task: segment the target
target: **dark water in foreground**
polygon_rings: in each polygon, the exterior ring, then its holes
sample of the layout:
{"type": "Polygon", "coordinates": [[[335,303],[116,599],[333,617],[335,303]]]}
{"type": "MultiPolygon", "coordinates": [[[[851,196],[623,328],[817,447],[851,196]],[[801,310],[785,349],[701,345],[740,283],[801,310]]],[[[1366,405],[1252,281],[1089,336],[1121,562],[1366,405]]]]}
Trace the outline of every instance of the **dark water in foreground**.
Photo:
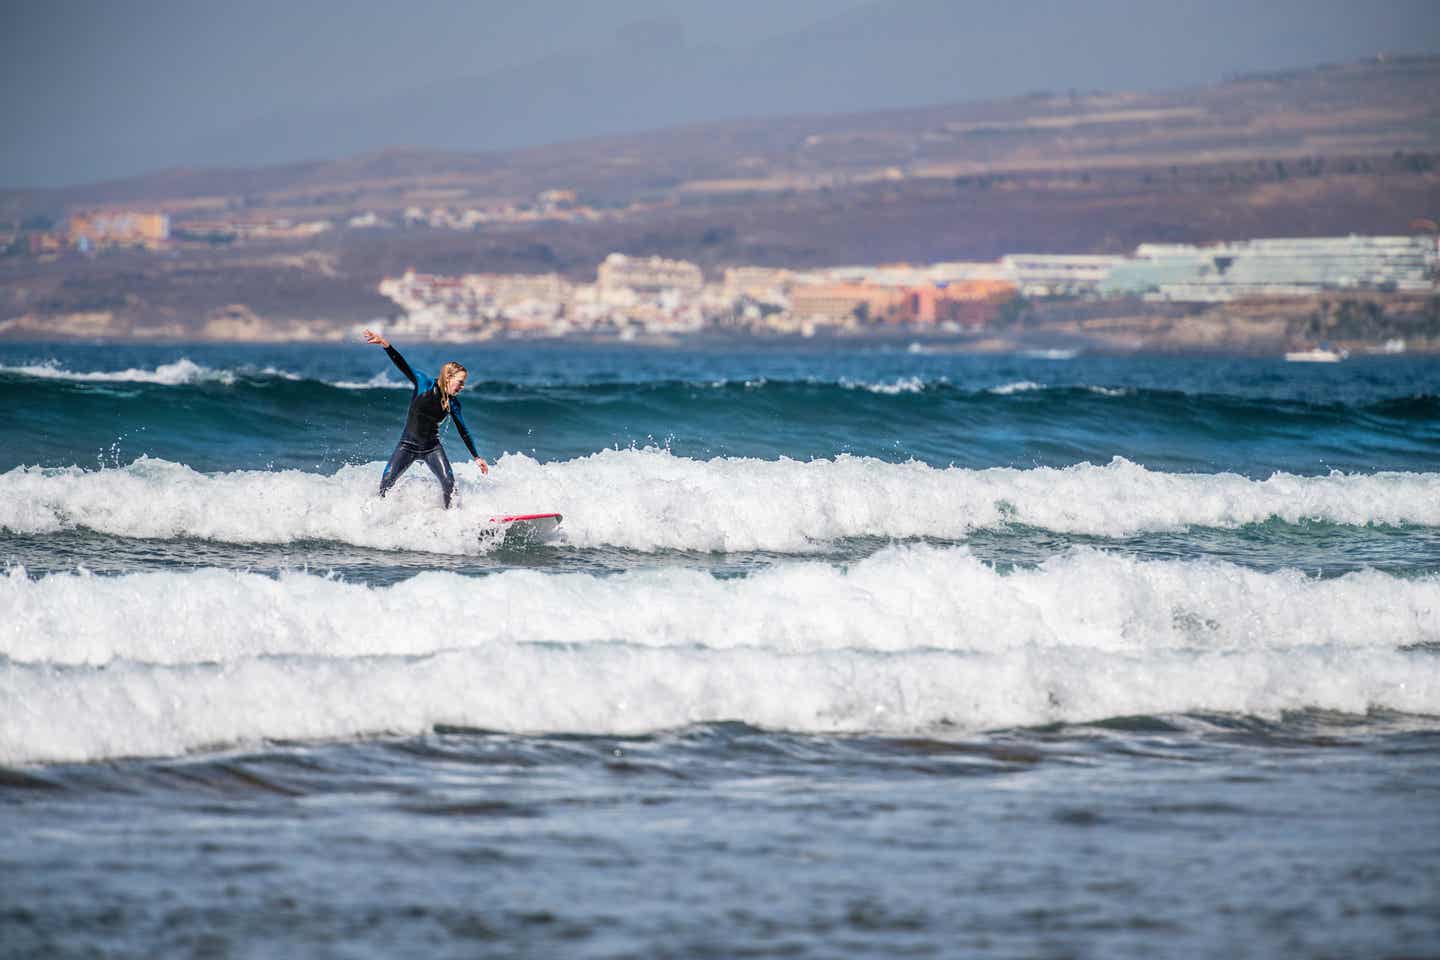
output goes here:
{"type": "Polygon", "coordinates": [[[1150,719],[941,739],[790,735],[716,724],[645,737],[531,737],[441,730],[422,737],[37,771],[7,785],[7,819],[25,824],[4,853],[6,953],[43,955],[130,952],[175,956],[747,956],[1427,956],[1436,946],[1440,733],[1400,718],[1298,716],[1274,724],[1223,718],[1150,719]]]}
{"type": "MultiPolygon", "coordinates": [[[[372,494],[407,398],[378,350],[4,346],[0,358],[0,956],[583,956],[1399,957],[1440,955],[1440,363],[1418,358],[1360,358],[1325,367],[1264,361],[983,358],[906,353],[458,350],[472,371],[465,410],[493,472],[481,478],[451,434],[461,501],[448,513],[421,469],[380,502],[372,494]],[[560,539],[509,547],[484,534],[492,512],[540,509],[566,513],[560,539]]],[[[410,360],[432,371],[442,354],[416,347],[410,360]]]]}

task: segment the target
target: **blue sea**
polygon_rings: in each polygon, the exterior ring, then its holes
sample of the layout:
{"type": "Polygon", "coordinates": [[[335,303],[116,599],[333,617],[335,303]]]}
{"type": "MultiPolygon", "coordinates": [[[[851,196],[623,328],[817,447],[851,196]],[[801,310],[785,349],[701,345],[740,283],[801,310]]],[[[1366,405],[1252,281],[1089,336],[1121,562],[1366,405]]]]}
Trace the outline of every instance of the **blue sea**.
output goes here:
{"type": "Polygon", "coordinates": [[[442,433],[459,477],[454,510],[421,464],[381,500],[375,488],[404,421],[410,386],[378,348],[362,346],[68,345],[0,344],[0,956],[8,957],[707,957],[1440,957],[1440,358],[1360,355],[1332,365],[1224,358],[963,355],[929,345],[683,349],[397,344],[416,368],[467,364],[466,417],[492,472],[481,475],[449,425],[442,433]],[[565,515],[555,540],[534,545],[498,537],[492,515],[546,511],[565,515]]]}

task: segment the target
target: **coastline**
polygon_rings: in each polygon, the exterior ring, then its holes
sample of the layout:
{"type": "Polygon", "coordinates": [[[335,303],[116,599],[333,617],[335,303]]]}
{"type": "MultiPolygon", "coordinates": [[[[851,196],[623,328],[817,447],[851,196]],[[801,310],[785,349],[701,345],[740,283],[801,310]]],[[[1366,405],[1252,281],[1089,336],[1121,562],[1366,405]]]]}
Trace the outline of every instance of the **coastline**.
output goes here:
{"type": "MultiPolygon", "coordinates": [[[[818,331],[811,335],[709,329],[696,332],[432,339],[419,342],[504,346],[678,349],[855,348],[913,349],[924,352],[991,354],[1044,351],[1115,355],[1274,355],[1326,345],[1353,355],[1440,354],[1440,295],[1370,292],[1211,304],[1153,303],[1132,298],[1030,300],[1007,324],[967,331],[949,331],[923,326],[880,326],[818,331]]],[[[226,308],[199,329],[176,322],[147,321],[136,309],[23,315],[0,322],[0,341],[136,344],[341,344],[351,342],[360,326],[385,326],[387,317],[330,316],[308,317],[264,316],[239,304],[226,308]]]]}

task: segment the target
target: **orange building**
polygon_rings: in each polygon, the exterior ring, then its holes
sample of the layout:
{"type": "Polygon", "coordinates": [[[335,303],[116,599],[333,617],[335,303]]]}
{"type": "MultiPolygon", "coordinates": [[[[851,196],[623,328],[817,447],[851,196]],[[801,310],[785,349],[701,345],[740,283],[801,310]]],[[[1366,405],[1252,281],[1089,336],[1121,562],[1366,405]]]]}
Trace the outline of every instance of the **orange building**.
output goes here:
{"type": "Polygon", "coordinates": [[[953,323],[968,327],[986,326],[994,317],[999,306],[1013,298],[1019,289],[1010,281],[982,279],[950,282],[907,289],[904,307],[900,319],[904,322],[926,325],[953,323]]]}
{"type": "Polygon", "coordinates": [[[83,249],[108,246],[137,246],[153,249],[164,245],[169,237],[170,227],[168,214],[144,211],[103,210],[74,214],[69,219],[68,234],[71,244],[83,249]]]}
{"type": "Polygon", "coordinates": [[[852,282],[797,284],[790,292],[791,312],[797,316],[844,325],[858,319],[857,310],[873,321],[879,321],[891,315],[905,303],[905,291],[899,288],[852,282]]]}

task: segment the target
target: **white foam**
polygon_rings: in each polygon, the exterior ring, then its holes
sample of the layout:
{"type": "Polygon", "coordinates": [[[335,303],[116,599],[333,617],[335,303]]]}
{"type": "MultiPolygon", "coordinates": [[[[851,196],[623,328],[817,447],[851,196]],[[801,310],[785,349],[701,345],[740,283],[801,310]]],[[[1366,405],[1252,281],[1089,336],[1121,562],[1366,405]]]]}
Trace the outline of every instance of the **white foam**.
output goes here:
{"type": "Polygon", "coordinates": [[[144,383],[173,386],[215,381],[227,385],[235,382],[235,373],[228,370],[217,370],[182,358],[171,363],[159,365],[153,369],[131,368],[115,371],[99,371],[79,372],[67,370],[54,361],[38,364],[14,366],[0,366],[0,373],[11,373],[37,378],[89,382],[117,382],[144,383]]]}
{"type": "MultiPolygon", "coordinates": [[[[986,392],[997,395],[1010,395],[1028,392],[1072,389],[1068,386],[1057,387],[1032,381],[1018,381],[990,388],[986,392]]],[[[1080,384],[1073,388],[1083,390],[1105,397],[1124,397],[1133,395],[1134,391],[1128,388],[1116,388],[1097,385],[1090,385],[1080,384]]]]}
{"type": "MultiPolygon", "coordinates": [[[[114,535],[151,539],[194,538],[233,543],[289,543],[311,540],[337,541],[379,549],[407,549],[456,554],[477,554],[487,548],[475,534],[490,513],[472,497],[467,509],[443,511],[438,485],[423,466],[403,478],[385,500],[375,496],[382,464],[343,468],[331,476],[299,471],[240,471],[206,474],[163,460],[142,457],[124,468],[103,470],[18,468],[0,476],[0,527],[18,533],[41,534],[81,528],[114,535]]],[[[456,465],[457,472],[480,474],[469,462],[456,465]]]]}
{"type": "Polygon", "coordinates": [[[1001,385],[988,389],[987,392],[998,395],[1010,395],[1018,393],[1036,391],[1047,389],[1046,385],[1041,384],[1031,381],[1019,381],[1001,385]]]}
{"type": "Polygon", "coordinates": [[[1194,526],[1228,528],[1267,521],[1440,526],[1440,474],[1396,472],[1305,477],[1281,473],[1257,481],[1233,474],[1175,474],[1148,470],[1124,459],[1059,468],[969,470],[841,455],[832,460],[687,459],[653,448],[607,451],[568,461],[541,463],[523,454],[505,454],[486,478],[469,461],[455,464],[461,498],[457,510],[441,511],[438,486],[425,469],[413,469],[384,501],[374,496],[383,464],[346,466],[332,476],[296,471],[238,471],[206,475],[179,464],[144,457],[119,469],[18,467],[0,476],[0,528],[19,534],[43,534],[81,528],[118,536],[166,539],[188,537],[235,543],[285,543],[324,540],[375,548],[473,554],[487,550],[474,533],[495,512],[563,512],[562,536],[573,546],[656,550],[809,552],[844,537],[961,539],[973,531],[1016,523],[1059,532],[1114,537],[1194,526]]]}
{"type": "Polygon", "coordinates": [[[329,384],[340,389],[353,390],[384,389],[412,389],[413,385],[408,382],[392,379],[387,372],[383,371],[364,381],[337,381],[329,384]]]}
{"type": "Polygon", "coordinates": [[[479,577],[431,571],[383,589],[297,571],[275,577],[217,569],[96,576],[83,572],[32,579],[16,567],[0,583],[1,655],[19,662],[102,665],[118,659],[175,665],[279,654],[317,656],[415,655],[496,642],[630,643],[651,646],[768,647],[792,653],[851,648],[876,651],[927,649],[997,652],[1022,646],[1150,653],[1161,648],[1227,650],[1313,646],[1390,647],[1440,640],[1440,578],[1401,579],[1370,570],[1323,581],[1294,571],[1267,573],[1219,562],[1142,561],[1083,548],[1003,575],[962,548],[892,547],[844,568],[817,562],[789,562],[740,578],[719,578],[698,570],[664,568],[602,577],[515,570],[479,577]]]}
{"type": "MultiPolygon", "coordinates": [[[[843,389],[859,390],[882,395],[896,395],[910,393],[923,393],[929,385],[923,378],[915,376],[901,378],[888,382],[871,382],[855,381],[843,377],[838,383],[843,389]]],[[[943,383],[946,381],[942,380],[936,382],[943,383]]]]}
{"type": "MultiPolygon", "coordinates": [[[[171,363],[158,365],[154,368],[130,368],[114,371],[70,371],[54,360],[36,364],[0,366],[0,372],[45,379],[105,383],[143,383],[167,386],[183,386],[204,383],[234,384],[241,375],[268,377],[295,382],[307,380],[305,376],[273,366],[256,369],[244,367],[240,370],[216,369],[182,358],[171,363]]],[[[411,389],[411,383],[396,380],[383,371],[364,381],[335,380],[327,385],[346,390],[389,389],[411,389]]]]}
{"type": "Polygon", "coordinates": [[[1266,715],[1307,708],[1440,714],[1440,656],[1402,648],[1440,639],[1440,582],[1366,573],[1322,581],[1291,572],[1264,574],[1214,562],[1143,562],[1081,550],[1003,577],[961,549],[892,548],[846,569],[796,561],[740,580],[669,568],[604,577],[512,571],[476,578],[432,572],[380,589],[297,572],[276,578],[219,570],[100,577],[69,573],[32,580],[16,569],[1,583],[0,764],[167,754],[261,740],[421,733],[438,722],[522,732],[624,733],[727,720],[796,731],[915,731],[949,723],[968,730],[1134,715],[1211,711],[1266,715]]]}
{"type": "Polygon", "coordinates": [[[1323,581],[1294,572],[1262,573],[1212,561],[1136,561],[1083,549],[1003,577],[961,548],[895,547],[845,569],[795,561],[739,580],[689,570],[650,570],[605,577],[517,570],[480,578],[428,572],[389,587],[372,587],[301,573],[272,577],[218,570],[98,577],[78,572],[32,579],[16,568],[1,583],[0,764],[167,755],[276,738],[328,738],[385,733],[418,734],[441,722],[515,731],[625,734],[724,719],[795,731],[915,731],[953,724],[964,730],[1209,710],[1264,715],[1305,708],[1440,714],[1440,657],[1403,648],[1440,641],[1440,579],[1406,580],[1371,571],[1323,581]]]}

